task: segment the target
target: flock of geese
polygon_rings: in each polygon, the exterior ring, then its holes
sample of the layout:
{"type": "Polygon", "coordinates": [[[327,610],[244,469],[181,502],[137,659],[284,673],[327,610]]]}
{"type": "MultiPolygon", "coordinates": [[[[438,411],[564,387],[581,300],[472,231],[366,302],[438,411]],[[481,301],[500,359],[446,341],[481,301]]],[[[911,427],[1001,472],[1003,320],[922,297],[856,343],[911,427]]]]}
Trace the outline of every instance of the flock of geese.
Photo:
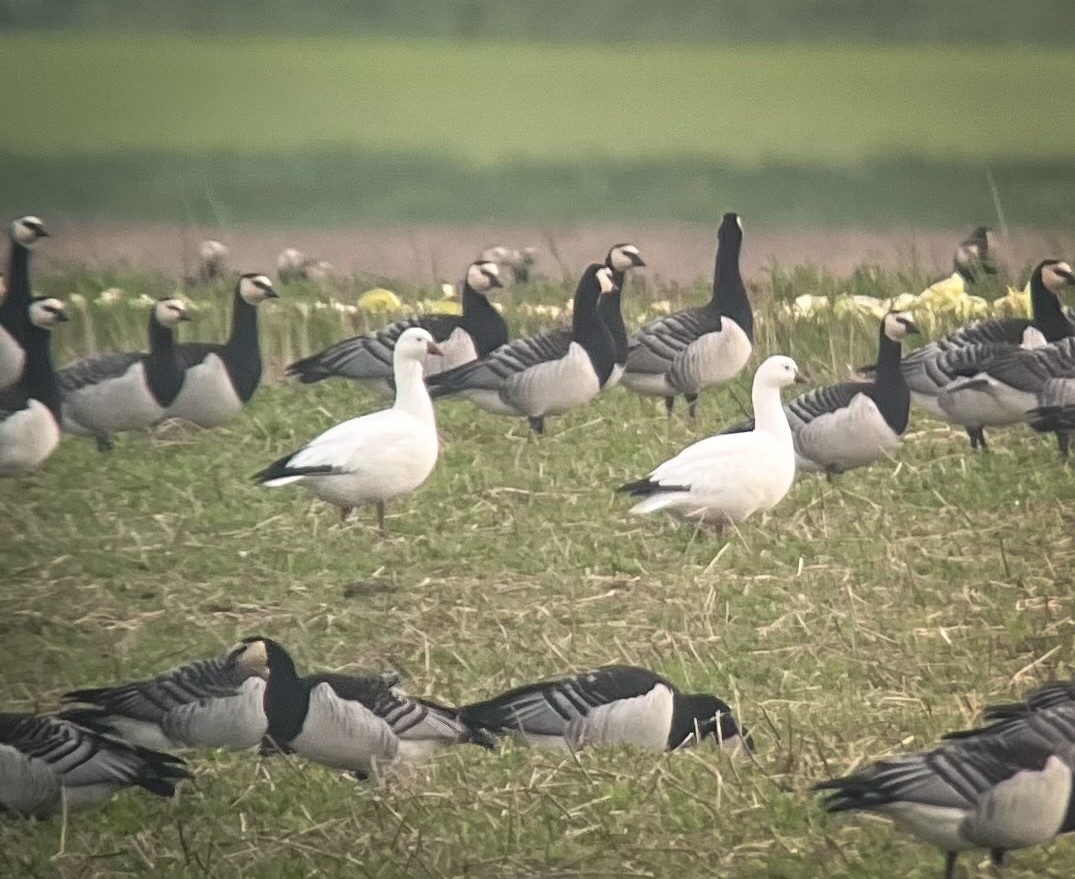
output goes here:
{"type": "MultiPolygon", "coordinates": [[[[754,743],[724,702],[709,694],[686,694],[648,669],[620,665],[527,685],[458,709],[406,695],[395,672],[364,676],[299,673],[284,646],[261,636],[246,639],[222,657],[194,661],[149,680],[72,692],[63,711],[49,715],[0,714],[0,810],[39,818],[96,803],[129,785],[167,796],[190,772],[175,750],[214,748],[293,754],[364,778],[447,745],[494,747],[501,737],[571,749],[617,743],[670,751],[711,738],[749,755],[754,743]]],[[[468,266],[462,285],[462,313],[414,316],[335,344],[287,368],[302,384],[342,376],[392,396],[392,406],[339,423],[256,473],[264,486],[300,485],[347,516],[358,506],[373,506],[384,534],[386,503],[415,491],[435,469],[439,453],[435,400],[461,396],[489,414],[526,419],[535,436],[545,433],[548,419],[585,405],[618,383],[638,394],[663,398],[670,416],[680,395],[693,419],[701,392],[737,377],[754,355],[754,318],[738,265],[744,228],[731,212],[720,223],[712,295],[708,302],[658,318],[628,336],[620,303],[631,272],[646,265],[638,246],[621,242],[583,272],[574,295],[571,324],[515,340],[490,298],[506,279],[492,252],[468,266]]],[[[781,390],[807,380],[793,359],[780,353],[766,357],[753,374],[753,419],[696,442],[619,490],[634,499],[633,514],[665,511],[721,531],[778,505],[801,471],[837,475],[891,457],[907,427],[911,403],[967,432],[973,448],[986,450],[985,429],[1020,423],[1056,435],[1064,455],[1075,423],[1075,321],[1060,299],[1075,277],[1068,263],[1048,258],[1030,274],[1030,316],[976,322],[903,355],[903,342],[920,331],[908,312],[890,311],[879,321],[877,362],[856,379],[808,391],[784,403],[781,390]]],[[[29,257],[48,232],[40,219],[29,215],[13,222],[7,295],[0,306],[0,476],[16,476],[35,470],[57,449],[62,432],[93,437],[104,452],[117,432],[146,429],[173,417],[210,429],[235,417],[254,394],[263,375],[257,323],[258,305],[279,295],[266,274],[244,273],[236,281],[230,336],[220,344],[176,342],[175,329],[190,318],[182,298],[160,298],[148,315],[148,351],[95,354],[55,370],[50,355],[50,332],[67,318],[62,300],[32,296],[29,257]]],[[[1057,682],[1031,694],[1025,703],[989,709],[989,726],[953,737],[932,751],[883,760],[855,774],[823,783],[829,811],[865,810],[882,814],[946,852],[946,877],[952,877],[958,851],[984,846],[999,864],[1005,851],[1045,842],[1075,827],[1075,685],[1057,682]]],[[[969,284],[996,270],[987,233],[980,228],[956,250],[955,269],[969,284]]],[[[529,278],[529,264],[521,257],[512,281],[529,278]]]]}

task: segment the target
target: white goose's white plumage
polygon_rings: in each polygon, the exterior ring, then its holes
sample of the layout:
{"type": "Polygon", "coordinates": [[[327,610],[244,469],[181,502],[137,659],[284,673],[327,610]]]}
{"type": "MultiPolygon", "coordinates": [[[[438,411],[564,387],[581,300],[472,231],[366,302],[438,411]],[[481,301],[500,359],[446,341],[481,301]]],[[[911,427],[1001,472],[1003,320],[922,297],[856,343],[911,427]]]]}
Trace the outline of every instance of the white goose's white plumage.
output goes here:
{"type": "Polygon", "coordinates": [[[380,528],[384,532],[384,503],[416,490],[430,475],[437,460],[439,447],[433,406],[422,377],[422,361],[428,354],[440,351],[427,330],[411,327],[403,332],[396,343],[393,354],[396,394],[394,407],[346,421],[321,434],[297,452],[280,459],[254,477],[263,484],[272,487],[300,483],[320,499],[339,507],[344,517],[355,507],[369,503],[376,504],[380,528]]]}
{"type": "Polygon", "coordinates": [[[780,396],[780,389],[802,379],[794,360],[779,354],[769,358],[758,368],[753,381],[754,430],[710,437],[693,444],[653,470],[647,478],[622,486],[619,490],[642,499],[630,510],[637,515],[664,510],[681,516],[715,524],[718,528],[742,521],[757,512],[771,509],[788,493],[795,477],[795,453],[792,434],[780,396]]]}
{"type": "Polygon", "coordinates": [[[34,216],[26,216],[13,221],[10,230],[11,246],[7,277],[7,290],[0,298],[0,390],[15,384],[22,375],[25,366],[29,327],[28,314],[32,293],[29,272],[30,254],[38,240],[49,235],[40,219],[34,216]]]}
{"type": "Polygon", "coordinates": [[[123,788],[137,786],[159,796],[172,796],[179,781],[190,776],[180,758],[133,746],[58,718],[26,714],[0,713],[0,813],[10,812],[23,817],[46,818],[62,810],[76,811],[104,801],[123,788]]]}
{"type": "Polygon", "coordinates": [[[17,476],[38,469],[58,447],[60,440],[59,420],[61,411],[60,392],[51,360],[50,347],[51,330],[57,323],[67,321],[63,303],[55,299],[33,299],[29,306],[25,368],[19,381],[0,392],[0,476],[17,476]]]}
{"type": "Polygon", "coordinates": [[[183,385],[183,370],[175,351],[173,330],[180,322],[189,320],[184,302],[180,299],[166,298],[157,301],[151,311],[148,330],[149,352],[104,353],[83,358],[61,369],[57,374],[63,399],[63,429],[70,433],[95,436],[100,450],[111,449],[111,434],[121,431],[147,429],[161,420],[183,385]]]}

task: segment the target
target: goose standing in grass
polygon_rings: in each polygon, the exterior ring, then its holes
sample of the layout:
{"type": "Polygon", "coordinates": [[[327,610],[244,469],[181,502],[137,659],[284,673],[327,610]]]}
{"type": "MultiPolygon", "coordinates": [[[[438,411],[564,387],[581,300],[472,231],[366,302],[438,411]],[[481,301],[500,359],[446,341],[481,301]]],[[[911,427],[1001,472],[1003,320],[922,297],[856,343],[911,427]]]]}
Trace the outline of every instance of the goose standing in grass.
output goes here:
{"type": "Polygon", "coordinates": [[[690,417],[695,417],[697,397],[706,387],[731,381],[746,365],[753,351],[753,316],[739,268],[739,262],[743,233],[741,220],[735,213],[727,213],[719,228],[712,298],[706,305],[677,312],[647,324],[631,338],[622,384],[639,394],[665,397],[667,410],[671,415],[675,396],[682,394],[687,401],[690,417]]]}
{"type": "Polygon", "coordinates": [[[586,269],[576,290],[570,336],[560,329],[510,342],[483,359],[434,376],[429,384],[434,399],[460,393],[491,414],[527,417],[531,430],[538,435],[544,434],[546,417],[566,412],[589,403],[609,380],[615,361],[615,347],[611,334],[599,316],[598,299],[615,291],[610,268],[594,263],[586,269]]]}
{"type": "Polygon", "coordinates": [[[50,345],[51,330],[57,323],[68,321],[62,301],[51,298],[35,298],[27,309],[29,317],[25,352],[26,362],[21,379],[13,386],[0,391],[0,477],[20,475],[36,469],[55,451],[60,441],[61,395],[51,358],[50,345]]]}
{"type": "Polygon", "coordinates": [[[867,811],[890,817],[898,827],[945,851],[945,879],[953,879],[958,853],[975,848],[989,849],[994,866],[1000,867],[1007,851],[1051,842],[1057,835],[1075,830],[1075,810],[1071,742],[1060,751],[1048,739],[1032,735],[1011,736],[1003,734],[950,742],[933,750],[882,760],[855,774],[818,784],[816,790],[831,791],[824,804],[828,812],[867,811]]]}
{"type": "Polygon", "coordinates": [[[953,271],[961,276],[966,284],[975,284],[986,275],[995,275],[997,271],[997,247],[994,230],[984,225],[975,228],[958,246],[953,256],[953,271]]]}
{"type": "Polygon", "coordinates": [[[199,246],[199,257],[198,280],[201,285],[208,285],[222,279],[225,275],[229,252],[228,247],[220,241],[215,239],[204,239],[199,246]]]}
{"type": "Polygon", "coordinates": [[[178,781],[191,777],[182,759],[131,745],[99,734],[58,718],[18,713],[0,713],[0,813],[9,812],[22,817],[43,819],[62,811],[77,811],[104,801],[123,788],[138,787],[159,796],[172,797],[178,781]]]}
{"type": "Polygon", "coordinates": [[[611,270],[614,289],[610,294],[601,297],[598,306],[599,316],[611,335],[615,350],[615,358],[611,373],[601,389],[605,390],[615,386],[621,381],[626,367],[628,352],[628,338],[622,314],[622,295],[628,271],[646,265],[640,254],[638,247],[628,243],[620,243],[613,246],[606,255],[605,266],[611,270]]]}
{"type": "Polygon", "coordinates": [[[0,391],[16,383],[22,375],[26,359],[25,349],[30,329],[28,312],[32,294],[29,272],[30,254],[36,244],[49,234],[40,219],[34,216],[26,216],[13,221],[10,231],[11,244],[6,293],[0,299],[0,391]]]}
{"type": "Polygon", "coordinates": [[[265,752],[293,753],[326,766],[351,771],[362,780],[395,761],[417,761],[444,746],[469,743],[491,748],[494,742],[481,732],[471,730],[452,709],[401,694],[382,676],[353,676],[323,673],[300,678],[290,654],[278,643],[265,637],[246,638],[235,650],[236,660],[267,681],[263,706],[268,723],[265,752]]]}
{"type": "MultiPolygon", "coordinates": [[[[895,450],[908,423],[910,396],[901,368],[902,341],[908,335],[920,332],[907,312],[890,312],[881,322],[878,360],[873,380],[865,382],[846,382],[810,391],[790,401],[784,408],[794,439],[797,469],[801,472],[824,472],[830,475],[869,465],[895,450]]],[[[751,421],[727,430],[726,435],[754,429],[751,421]]]]}
{"type": "Polygon", "coordinates": [[[95,436],[99,451],[109,451],[113,446],[111,434],[118,431],[147,429],[161,420],[182,387],[184,373],[175,349],[173,330],[181,322],[190,320],[183,300],[163,297],[155,303],[150,313],[148,329],[149,351],[99,354],[83,358],[59,370],[58,378],[63,400],[63,428],[70,433],[95,436]]]}
{"type": "Polygon", "coordinates": [[[986,449],[984,429],[998,413],[997,400],[977,382],[968,382],[965,375],[979,359],[994,356],[1005,347],[1033,348],[1075,335],[1075,326],[1064,313],[1060,297],[1065,288],[1075,284],[1075,276],[1068,264],[1057,260],[1045,260],[1036,267],[1031,277],[1031,319],[1011,318],[976,322],[910,353],[903,361],[903,370],[914,402],[936,417],[965,427],[973,449],[986,449]]]}
{"type": "Polygon", "coordinates": [[[780,389],[803,379],[795,362],[789,357],[777,354],[764,361],[755,373],[752,389],[754,427],[751,431],[709,437],[690,445],[673,458],[660,465],[645,478],[622,486],[618,490],[641,500],[629,511],[634,514],[645,514],[663,510],[682,517],[713,524],[720,535],[728,524],[737,524],[757,512],[770,510],[790,491],[795,475],[795,451],[791,429],[780,396],[780,389]]]}
{"type": "Polygon", "coordinates": [[[281,458],[253,477],[270,488],[299,482],[319,498],[340,508],[342,518],[346,519],[354,507],[369,503],[375,503],[380,533],[385,535],[385,502],[416,490],[431,474],[437,460],[439,447],[433,406],[422,375],[422,363],[429,354],[439,355],[440,351],[427,330],[413,326],[400,335],[393,352],[396,395],[393,407],[349,420],[330,429],[296,452],[281,458]]]}
{"type": "Polygon", "coordinates": [[[251,398],[260,383],[262,368],[257,319],[257,305],[267,299],[279,298],[268,277],[257,273],[246,273],[239,278],[234,295],[231,332],[225,343],[188,342],[177,345],[176,350],[184,376],[180,391],[166,411],[165,417],[182,419],[202,427],[216,427],[234,418],[251,398]]]}
{"type": "Polygon", "coordinates": [[[426,357],[423,363],[423,374],[428,377],[485,356],[508,341],[508,328],[503,318],[486,297],[491,290],[502,287],[498,266],[491,261],[473,263],[467,270],[462,293],[462,315],[438,314],[418,315],[394,322],[375,332],[343,340],[318,353],[287,366],[287,373],[306,385],[332,377],[344,377],[367,383],[389,395],[393,392],[393,350],[401,334],[408,328],[419,327],[428,331],[443,353],[426,357]]]}
{"type": "Polygon", "coordinates": [[[712,738],[725,747],[754,749],[749,733],[738,726],[729,706],[717,697],[706,694],[684,694],[668,680],[644,668],[612,664],[593,671],[521,686],[488,700],[459,708],[459,715],[466,724],[496,736],[510,736],[529,746],[567,747],[574,750],[590,746],[630,745],[655,750],[674,750],[712,738]]]}

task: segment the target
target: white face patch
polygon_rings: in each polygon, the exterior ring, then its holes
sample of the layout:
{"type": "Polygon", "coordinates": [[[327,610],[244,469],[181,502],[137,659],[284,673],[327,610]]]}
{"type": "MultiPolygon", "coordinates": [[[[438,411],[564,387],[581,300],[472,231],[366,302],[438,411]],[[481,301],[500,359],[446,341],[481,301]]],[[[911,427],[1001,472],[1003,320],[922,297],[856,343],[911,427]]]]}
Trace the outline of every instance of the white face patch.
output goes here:
{"type": "Polygon", "coordinates": [[[911,315],[906,312],[888,313],[884,319],[884,331],[887,338],[894,341],[899,341],[905,338],[908,333],[908,328],[905,322],[913,322],[911,315]]]}
{"type": "Polygon", "coordinates": [[[607,267],[603,267],[597,271],[597,277],[600,287],[601,294],[609,294],[616,288],[613,282],[611,270],[607,267]]]}
{"type": "Polygon", "coordinates": [[[25,248],[30,249],[43,237],[44,224],[37,216],[27,215],[14,221],[12,225],[12,237],[25,248]]]}
{"type": "Polygon", "coordinates": [[[1052,265],[1045,266],[1042,271],[1042,281],[1047,290],[1055,295],[1059,296],[1061,292],[1064,288],[1072,283],[1063,273],[1070,275],[1072,272],[1071,268],[1066,262],[1060,262],[1052,265]]]}
{"type": "Polygon", "coordinates": [[[469,268],[467,274],[467,283],[474,290],[478,292],[485,292],[493,286],[490,276],[499,280],[500,275],[498,265],[492,261],[473,263],[469,268]]]}
{"type": "Polygon", "coordinates": [[[640,254],[636,246],[629,244],[615,246],[610,253],[609,263],[614,270],[621,272],[626,272],[635,266],[636,262],[632,257],[639,258],[640,254]]]}
{"type": "Polygon", "coordinates": [[[736,215],[736,221],[739,228],[742,233],[743,230],[743,225],[741,217],[738,215],[736,215]]]}
{"type": "Polygon", "coordinates": [[[29,311],[30,320],[37,327],[51,329],[58,323],[66,319],[66,312],[64,304],[60,300],[53,298],[33,302],[30,306],[29,311]]]}
{"type": "Polygon", "coordinates": [[[247,303],[254,305],[270,297],[272,289],[271,280],[265,275],[260,274],[241,278],[239,294],[247,303]]]}
{"type": "Polygon", "coordinates": [[[186,305],[182,300],[176,299],[167,299],[156,303],[154,309],[156,322],[164,327],[173,328],[181,322],[186,314],[186,305]]]}

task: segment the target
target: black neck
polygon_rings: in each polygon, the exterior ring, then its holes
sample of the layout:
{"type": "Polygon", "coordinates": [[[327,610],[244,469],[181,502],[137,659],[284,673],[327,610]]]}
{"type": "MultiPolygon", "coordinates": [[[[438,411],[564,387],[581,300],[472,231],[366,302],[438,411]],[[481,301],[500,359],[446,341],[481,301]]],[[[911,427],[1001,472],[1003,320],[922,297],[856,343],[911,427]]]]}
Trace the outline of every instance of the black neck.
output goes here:
{"type": "Polygon", "coordinates": [[[1075,334],[1075,329],[1064,314],[1059,299],[1046,288],[1041,277],[1041,271],[1037,270],[1032,274],[1030,299],[1033,325],[1042,332],[1048,342],[1052,343],[1075,334]]]}
{"type": "Polygon", "coordinates": [[[7,280],[7,292],[0,303],[0,325],[7,329],[14,339],[25,347],[31,325],[29,319],[28,312],[31,296],[29,273],[29,261],[30,251],[12,238],[7,280]]]}
{"type": "Polygon", "coordinates": [[[596,276],[597,266],[591,266],[580,282],[574,300],[572,328],[573,339],[587,351],[599,382],[603,386],[611,374],[616,352],[612,337],[608,329],[602,321],[598,312],[598,299],[602,296],[596,276]]]}
{"type": "Polygon", "coordinates": [[[897,434],[902,434],[906,428],[909,416],[910,394],[901,365],[902,346],[901,342],[892,340],[886,335],[883,320],[880,335],[878,360],[873,385],[864,393],[872,399],[888,425],[897,434]]]}
{"type": "Polygon", "coordinates": [[[485,356],[508,341],[508,330],[504,320],[485,295],[474,290],[469,284],[465,282],[462,297],[462,325],[473,341],[479,358],[485,356]]]}
{"type": "Polygon", "coordinates": [[[29,323],[26,350],[26,364],[20,385],[27,398],[38,400],[47,407],[59,422],[61,415],[61,396],[50,354],[51,332],[29,323]]]}
{"type": "Polygon", "coordinates": [[[622,366],[626,363],[627,351],[627,335],[622,313],[621,293],[626,277],[625,272],[613,270],[613,281],[616,287],[614,292],[600,297],[598,308],[599,315],[609,332],[613,341],[615,349],[615,363],[622,366]]]}
{"type": "Polygon", "coordinates": [[[233,385],[241,401],[245,403],[252,397],[260,381],[262,370],[258,331],[257,308],[242,297],[237,289],[234,295],[231,333],[224,347],[223,358],[233,385]]]}
{"type": "Polygon", "coordinates": [[[674,748],[679,746],[697,731],[700,740],[715,733],[717,721],[714,719],[719,712],[730,715],[730,711],[726,705],[715,697],[703,694],[684,694],[676,692],[674,696],[672,715],[667,743],[667,748],[674,748]]]}
{"type": "Polygon", "coordinates": [[[166,408],[175,400],[183,383],[183,373],[175,353],[174,336],[172,330],[159,324],[154,310],[150,316],[148,329],[149,341],[149,352],[144,358],[147,381],[150,390],[159,405],[166,408]]]}
{"type": "Polygon", "coordinates": [[[740,271],[739,264],[741,245],[741,235],[733,234],[726,240],[718,243],[715,265],[713,288],[711,303],[721,316],[731,318],[744,332],[750,341],[754,341],[754,328],[752,312],[740,271]]]}
{"type": "Polygon", "coordinates": [[[287,750],[289,744],[302,730],[309,705],[310,689],[298,676],[293,660],[281,647],[269,647],[269,675],[264,695],[263,705],[268,724],[267,735],[283,750],[287,750]]]}

